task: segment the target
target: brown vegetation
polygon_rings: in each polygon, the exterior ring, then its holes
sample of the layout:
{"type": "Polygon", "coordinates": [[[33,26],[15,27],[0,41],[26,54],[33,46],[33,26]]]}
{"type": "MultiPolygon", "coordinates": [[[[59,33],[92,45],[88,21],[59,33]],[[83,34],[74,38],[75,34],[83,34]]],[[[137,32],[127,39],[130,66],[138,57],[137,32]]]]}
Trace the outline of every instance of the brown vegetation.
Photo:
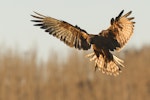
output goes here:
{"type": "Polygon", "coordinates": [[[150,96],[150,55],[150,47],[144,47],[141,51],[134,50],[130,50],[124,52],[125,67],[120,75],[116,77],[112,76],[108,76],[99,72],[99,71],[95,72],[93,66],[94,64],[87,59],[82,52],[74,52],[70,54],[66,62],[58,63],[57,59],[57,55],[50,56],[48,62],[41,62],[43,61],[37,63],[37,55],[34,49],[27,53],[23,54],[18,51],[9,49],[3,50],[5,51],[0,51],[0,100],[149,100],[150,96]]]}

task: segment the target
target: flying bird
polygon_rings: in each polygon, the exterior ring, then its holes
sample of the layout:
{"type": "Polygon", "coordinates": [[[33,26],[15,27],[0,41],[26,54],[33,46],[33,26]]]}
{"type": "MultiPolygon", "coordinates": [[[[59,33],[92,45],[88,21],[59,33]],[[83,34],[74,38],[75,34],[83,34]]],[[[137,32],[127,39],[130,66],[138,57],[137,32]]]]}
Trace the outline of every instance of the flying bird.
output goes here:
{"type": "Polygon", "coordinates": [[[94,51],[86,56],[90,58],[90,61],[94,61],[95,63],[95,69],[99,69],[102,73],[105,73],[109,75],[114,75],[114,76],[119,75],[123,66],[124,68],[123,61],[111,53],[111,51],[120,51],[124,46],[127,42],[133,33],[133,30],[135,22],[133,21],[134,17],[129,17],[129,15],[133,12],[131,11],[123,15],[124,10],[122,10],[116,18],[112,18],[110,21],[110,26],[108,29],[104,30],[103,30],[98,34],[96,35],[87,33],[84,29],[82,29],[76,25],[74,26],[69,23],[65,21],[56,19],[48,16],[45,16],[34,11],[35,15],[30,15],[36,19],[30,21],[37,22],[33,25],[36,26],[40,26],[40,28],[45,29],[45,32],[47,32],[55,37],[59,39],[69,46],[72,47],[74,47],[80,50],[88,50],[92,47],[93,50],[94,51]]]}

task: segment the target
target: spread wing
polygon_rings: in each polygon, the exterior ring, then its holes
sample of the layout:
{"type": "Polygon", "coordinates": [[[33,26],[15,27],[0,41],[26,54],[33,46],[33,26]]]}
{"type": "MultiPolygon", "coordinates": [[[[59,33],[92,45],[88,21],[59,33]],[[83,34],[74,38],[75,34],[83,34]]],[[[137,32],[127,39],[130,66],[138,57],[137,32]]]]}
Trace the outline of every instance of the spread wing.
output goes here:
{"type": "Polygon", "coordinates": [[[59,20],[49,17],[45,16],[35,12],[36,15],[31,15],[32,17],[37,18],[36,20],[32,20],[30,21],[37,22],[37,23],[33,25],[38,26],[39,26],[43,29],[45,29],[45,32],[50,32],[48,33],[56,37],[68,45],[68,46],[73,47],[80,49],[86,50],[90,49],[91,45],[86,40],[89,36],[85,30],[81,29],[77,26],[74,26],[64,21],[59,20]]]}
{"type": "Polygon", "coordinates": [[[127,17],[133,12],[131,11],[129,12],[124,15],[122,15],[124,11],[123,9],[120,14],[114,19],[113,17],[111,20],[111,25],[107,30],[106,29],[104,33],[103,31],[100,35],[106,36],[111,39],[108,39],[112,41],[110,41],[113,46],[113,48],[117,49],[115,50],[120,50],[127,42],[133,33],[133,30],[135,22],[131,21],[135,18],[133,17],[127,17]]]}
{"type": "Polygon", "coordinates": [[[113,17],[111,20],[111,25],[107,30],[103,30],[97,37],[93,38],[95,44],[93,45],[94,53],[87,55],[90,59],[90,61],[95,61],[95,68],[97,68],[104,73],[106,73],[110,75],[117,75],[121,72],[121,68],[124,67],[123,62],[124,61],[120,59],[113,55],[110,51],[116,50],[120,50],[127,42],[133,33],[134,23],[136,23],[131,21],[135,18],[133,17],[128,17],[131,13],[131,11],[127,13],[124,15],[122,15],[124,11],[124,10],[114,19],[113,17]]]}

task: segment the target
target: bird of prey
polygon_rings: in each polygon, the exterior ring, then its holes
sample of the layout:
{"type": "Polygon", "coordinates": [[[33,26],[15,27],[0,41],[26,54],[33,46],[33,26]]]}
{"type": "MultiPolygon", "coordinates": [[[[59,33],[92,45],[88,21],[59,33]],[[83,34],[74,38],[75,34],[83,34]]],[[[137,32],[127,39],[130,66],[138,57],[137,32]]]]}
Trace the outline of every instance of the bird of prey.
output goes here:
{"type": "Polygon", "coordinates": [[[121,73],[121,68],[124,67],[123,62],[124,61],[120,59],[111,53],[111,51],[120,51],[120,49],[122,49],[129,39],[133,33],[133,30],[135,22],[133,21],[134,17],[129,17],[129,15],[133,12],[131,11],[123,15],[124,10],[122,10],[116,18],[112,18],[110,22],[110,26],[108,29],[104,30],[103,30],[98,34],[96,35],[87,33],[84,29],[82,29],[76,25],[74,26],[69,23],[65,21],[60,20],[47,16],[45,16],[36,12],[35,11],[35,15],[30,15],[36,19],[30,21],[37,22],[33,25],[36,26],[40,26],[40,28],[45,29],[45,32],[47,32],[55,37],[59,39],[69,46],[72,47],[74,47],[80,50],[88,50],[92,47],[94,52],[89,54],[86,56],[90,58],[90,61],[94,61],[95,63],[95,69],[99,69],[102,73],[105,73],[109,75],[115,75],[113,76],[119,75],[120,71],[121,73]]]}

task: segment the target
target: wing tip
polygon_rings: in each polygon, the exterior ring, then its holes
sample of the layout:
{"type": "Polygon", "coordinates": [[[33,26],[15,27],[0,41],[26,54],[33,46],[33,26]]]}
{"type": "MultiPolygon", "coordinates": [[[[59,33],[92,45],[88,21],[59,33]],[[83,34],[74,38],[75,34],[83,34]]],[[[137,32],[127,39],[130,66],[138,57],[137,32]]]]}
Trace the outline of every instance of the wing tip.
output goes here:
{"type": "Polygon", "coordinates": [[[33,11],[34,13],[42,17],[47,17],[43,15],[39,13],[38,13],[35,11],[33,11]]]}
{"type": "Polygon", "coordinates": [[[124,11],[124,9],[119,13],[122,15],[124,11]]]}
{"type": "Polygon", "coordinates": [[[115,19],[116,20],[118,21],[122,15],[124,11],[123,9],[115,19]]]}
{"type": "Polygon", "coordinates": [[[130,11],[123,16],[123,17],[127,17],[133,12],[131,11],[130,11]]]}
{"type": "MultiPolygon", "coordinates": [[[[116,18],[117,19],[119,19],[122,15],[124,13],[124,9],[123,9],[116,18]]],[[[129,16],[129,15],[133,12],[130,10],[129,12],[122,16],[125,17],[129,16]]]]}
{"type": "Polygon", "coordinates": [[[42,19],[46,17],[47,16],[45,16],[34,11],[33,12],[37,15],[32,15],[31,13],[31,16],[38,19],[42,19]]]}

